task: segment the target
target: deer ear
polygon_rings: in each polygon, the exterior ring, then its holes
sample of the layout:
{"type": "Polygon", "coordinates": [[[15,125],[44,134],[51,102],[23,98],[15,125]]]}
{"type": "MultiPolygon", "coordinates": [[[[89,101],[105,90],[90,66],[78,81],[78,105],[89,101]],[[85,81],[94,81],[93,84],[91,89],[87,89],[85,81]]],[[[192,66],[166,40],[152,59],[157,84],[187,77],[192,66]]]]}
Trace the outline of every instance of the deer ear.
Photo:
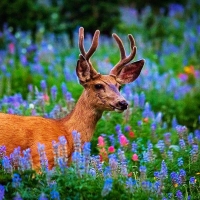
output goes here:
{"type": "Polygon", "coordinates": [[[78,63],[77,61],[76,73],[78,77],[81,84],[83,84],[89,80],[90,80],[90,68],[89,63],[88,63],[83,55],[80,55],[79,58],[78,63]]]}
{"type": "Polygon", "coordinates": [[[121,71],[119,73],[116,78],[117,82],[119,82],[121,84],[126,84],[134,81],[139,76],[144,64],[144,60],[140,60],[135,62],[134,62],[127,65],[123,67],[121,71]]]}

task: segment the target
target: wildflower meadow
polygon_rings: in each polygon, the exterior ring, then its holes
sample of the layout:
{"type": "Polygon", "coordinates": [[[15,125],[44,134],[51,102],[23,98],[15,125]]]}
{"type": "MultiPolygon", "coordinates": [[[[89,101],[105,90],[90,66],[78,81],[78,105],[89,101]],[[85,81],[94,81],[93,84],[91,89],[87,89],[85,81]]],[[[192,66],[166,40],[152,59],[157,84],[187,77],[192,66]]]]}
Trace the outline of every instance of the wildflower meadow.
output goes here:
{"type": "MultiPolygon", "coordinates": [[[[120,91],[129,103],[128,109],[124,113],[105,112],[97,125],[92,141],[81,146],[80,134],[76,130],[72,131],[74,142],[74,151],[71,164],[67,166],[67,140],[61,135],[56,141],[52,141],[55,167],[50,169],[46,158],[45,145],[38,143],[38,151],[41,167],[39,171],[33,169],[30,149],[22,150],[19,143],[10,155],[6,155],[6,146],[0,144],[0,199],[13,199],[18,200],[25,199],[52,200],[99,199],[138,199],[179,200],[200,199],[200,157],[199,153],[200,143],[200,41],[200,16],[192,1],[185,7],[178,4],[170,4],[167,15],[161,8],[156,16],[152,16],[151,7],[145,7],[140,13],[133,8],[121,8],[123,22],[114,30],[122,39],[127,50],[129,50],[127,34],[131,33],[136,40],[137,50],[136,59],[145,58],[145,65],[139,77],[135,82],[123,86],[120,91]],[[153,24],[148,23],[149,18],[153,19],[153,24]]],[[[32,41],[30,33],[19,30],[13,35],[6,25],[0,35],[0,111],[5,113],[29,116],[40,116],[57,119],[65,116],[72,110],[83,89],[76,77],[76,64],[79,53],[78,46],[70,47],[68,35],[61,34],[46,33],[43,27],[39,27],[36,37],[36,41],[32,41]]],[[[112,38],[101,35],[99,47],[92,58],[95,68],[102,74],[107,74],[110,70],[119,60],[119,51],[112,38]]],[[[85,47],[90,46],[92,37],[88,34],[85,39],[85,47]]],[[[78,30],[74,32],[75,45],[77,44],[78,30]]],[[[198,0],[195,5],[200,7],[200,3],[198,0]]]]}

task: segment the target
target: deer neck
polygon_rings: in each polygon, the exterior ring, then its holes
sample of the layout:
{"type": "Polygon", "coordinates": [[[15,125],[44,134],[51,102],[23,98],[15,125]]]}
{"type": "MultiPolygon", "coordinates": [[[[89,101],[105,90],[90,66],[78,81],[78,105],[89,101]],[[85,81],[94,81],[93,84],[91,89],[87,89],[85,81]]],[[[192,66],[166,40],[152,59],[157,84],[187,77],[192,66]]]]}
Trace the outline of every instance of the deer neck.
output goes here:
{"type": "Polygon", "coordinates": [[[88,97],[85,91],[84,91],[77,102],[72,112],[63,119],[62,120],[63,125],[64,123],[65,129],[66,131],[71,133],[74,130],[78,131],[80,134],[82,143],[88,142],[91,141],[97,123],[100,118],[101,118],[103,111],[97,110],[93,105],[88,99],[88,97]]]}

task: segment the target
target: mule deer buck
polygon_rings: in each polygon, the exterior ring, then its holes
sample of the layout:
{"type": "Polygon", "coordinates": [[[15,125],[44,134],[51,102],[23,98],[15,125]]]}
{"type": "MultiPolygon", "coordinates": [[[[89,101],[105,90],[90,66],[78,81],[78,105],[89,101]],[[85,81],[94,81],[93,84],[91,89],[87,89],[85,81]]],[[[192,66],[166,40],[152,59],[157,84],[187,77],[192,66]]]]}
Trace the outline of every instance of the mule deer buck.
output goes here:
{"type": "Polygon", "coordinates": [[[54,162],[52,147],[52,141],[57,140],[59,136],[65,136],[67,143],[67,147],[68,157],[71,157],[73,150],[73,144],[72,131],[76,129],[80,134],[82,144],[86,142],[91,141],[97,122],[101,118],[103,111],[117,111],[122,112],[127,109],[128,103],[120,93],[119,89],[121,85],[129,83],[135,80],[139,75],[144,64],[144,60],[140,60],[135,62],[129,63],[134,57],[136,53],[136,48],[134,39],[132,35],[128,35],[130,42],[131,52],[129,56],[127,56],[121,39],[115,34],[112,34],[119,47],[121,58],[119,62],[113,67],[108,75],[101,75],[94,69],[90,60],[98,45],[98,42],[100,31],[96,30],[94,34],[91,46],[87,52],[85,51],[84,44],[84,30],[81,26],[79,30],[79,45],[80,53],[76,68],[76,72],[80,83],[84,88],[83,92],[80,97],[71,113],[61,119],[49,119],[37,116],[20,116],[0,113],[0,145],[5,145],[8,155],[18,146],[23,150],[30,148],[34,166],[34,168],[39,167],[40,165],[37,147],[37,143],[45,144],[45,150],[49,163],[49,167],[52,167],[54,162]]]}

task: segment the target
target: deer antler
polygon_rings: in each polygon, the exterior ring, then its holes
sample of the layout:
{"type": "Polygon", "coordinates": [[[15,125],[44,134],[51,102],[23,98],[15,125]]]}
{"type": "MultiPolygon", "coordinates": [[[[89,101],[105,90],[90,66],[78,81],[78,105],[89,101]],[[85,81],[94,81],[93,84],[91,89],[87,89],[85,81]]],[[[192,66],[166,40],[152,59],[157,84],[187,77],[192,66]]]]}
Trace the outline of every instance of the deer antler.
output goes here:
{"type": "Polygon", "coordinates": [[[115,76],[119,75],[118,74],[124,66],[128,63],[135,57],[136,51],[135,41],[132,35],[130,34],[128,35],[130,42],[131,52],[129,56],[127,58],[124,46],[122,41],[117,34],[114,33],[112,36],[113,36],[117,43],[119,47],[121,58],[119,62],[111,69],[110,74],[110,75],[115,76]]]}
{"type": "Polygon", "coordinates": [[[98,30],[95,31],[93,38],[92,43],[88,51],[86,53],[84,46],[84,28],[82,27],[80,27],[79,32],[79,48],[82,55],[86,60],[87,61],[88,61],[90,67],[90,71],[92,74],[93,75],[98,74],[96,70],[93,67],[90,61],[90,59],[93,54],[96,50],[98,45],[98,41],[100,33],[100,31],[98,30]]]}

